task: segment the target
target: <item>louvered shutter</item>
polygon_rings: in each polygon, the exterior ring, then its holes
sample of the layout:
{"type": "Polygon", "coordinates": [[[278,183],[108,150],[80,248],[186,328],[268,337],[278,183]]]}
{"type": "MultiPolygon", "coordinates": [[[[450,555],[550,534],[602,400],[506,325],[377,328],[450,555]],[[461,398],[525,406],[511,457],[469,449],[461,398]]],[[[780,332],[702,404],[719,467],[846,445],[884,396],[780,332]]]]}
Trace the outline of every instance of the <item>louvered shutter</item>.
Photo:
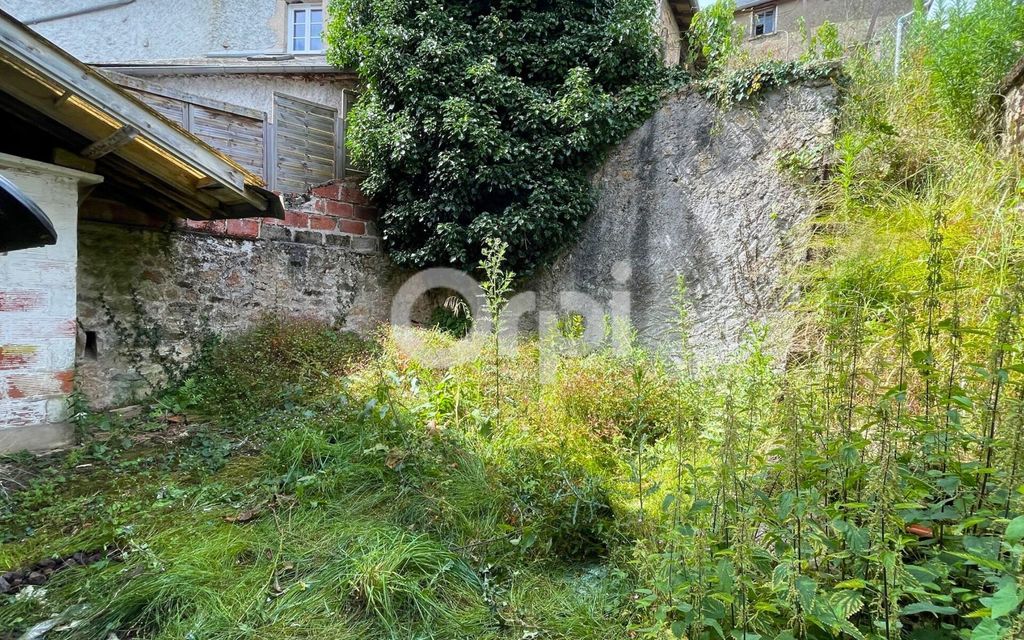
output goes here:
{"type": "Polygon", "coordinates": [[[278,191],[289,193],[302,193],[311,186],[332,180],[340,176],[339,168],[342,164],[338,113],[335,109],[283,94],[274,94],[274,116],[276,168],[276,187],[278,191]]]}

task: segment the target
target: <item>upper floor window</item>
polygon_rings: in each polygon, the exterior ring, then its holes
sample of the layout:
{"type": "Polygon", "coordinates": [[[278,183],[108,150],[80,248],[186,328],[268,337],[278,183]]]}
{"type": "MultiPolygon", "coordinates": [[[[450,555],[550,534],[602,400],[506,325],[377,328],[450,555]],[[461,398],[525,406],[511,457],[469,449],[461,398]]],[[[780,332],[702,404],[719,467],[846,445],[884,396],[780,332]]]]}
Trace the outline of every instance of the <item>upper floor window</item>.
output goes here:
{"type": "Polygon", "coordinates": [[[323,53],[322,33],[324,13],[321,5],[309,4],[289,5],[288,14],[288,51],[296,53],[323,53]]]}
{"type": "Polygon", "coordinates": [[[753,25],[752,32],[753,36],[760,36],[775,33],[776,29],[776,7],[769,8],[754,12],[753,17],[753,25]]]}

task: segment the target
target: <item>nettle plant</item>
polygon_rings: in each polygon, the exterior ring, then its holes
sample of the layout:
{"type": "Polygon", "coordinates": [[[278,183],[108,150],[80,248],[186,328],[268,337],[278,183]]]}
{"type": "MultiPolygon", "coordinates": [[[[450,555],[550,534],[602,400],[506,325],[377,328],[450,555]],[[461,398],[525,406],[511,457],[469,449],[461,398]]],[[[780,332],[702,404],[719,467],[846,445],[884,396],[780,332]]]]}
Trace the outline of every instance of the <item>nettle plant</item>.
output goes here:
{"type": "Polygon", "coordinates": [[[647,0],[387,0],[333,0],[328,37],[330,62],[356,70],[366,87],[351,117],[348,143],[355,160],[368,172],[362,188],[379,201],[383,239],[393,260],[400,266],[417,268],[438,265],[474,268],[480,261],[484,241],[493,237],[507,243],[507,267],[526,275],[570,240],[593,206],[589,173],[608,149],[653,112],[669,75],[660,63],[659,42],[653,30],[653,4],[647,0]]]}

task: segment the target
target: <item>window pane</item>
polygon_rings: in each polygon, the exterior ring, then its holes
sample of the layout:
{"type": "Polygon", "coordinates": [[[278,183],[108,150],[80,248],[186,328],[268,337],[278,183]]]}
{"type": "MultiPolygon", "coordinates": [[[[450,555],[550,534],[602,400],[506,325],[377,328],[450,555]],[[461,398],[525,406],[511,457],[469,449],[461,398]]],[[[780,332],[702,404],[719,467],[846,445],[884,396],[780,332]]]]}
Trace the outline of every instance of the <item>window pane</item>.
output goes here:
{"type": "Polygon", "coordinates": [[[295,25],[304,25],[306,16],[306,10],[300,10],[302,9],[293,11],[294,21],[295,25]]]}
{"type": "Polygon", "coordinates": [[[320,38],[322,31],[322,25],[314,23],[310,24],[310,38],[320,38]]]}
{"type": "Polygon", "coordinates": [[[322,42],[320,38],[311,38],[310,43],[309,51],[314,52],[318,52],[323,50],[322,42]]]}
{"type": "Polygon", "coordinates": [[[310,15],[310,24],[322,24],[323,20],[323,13],[321,9],[312,9],[309,11],[310,15]]]}
{"type": "Polygon", "coordinates": [[[293,51],[305,51],[305,40],[301,38],[293,38],[293,51]]]}

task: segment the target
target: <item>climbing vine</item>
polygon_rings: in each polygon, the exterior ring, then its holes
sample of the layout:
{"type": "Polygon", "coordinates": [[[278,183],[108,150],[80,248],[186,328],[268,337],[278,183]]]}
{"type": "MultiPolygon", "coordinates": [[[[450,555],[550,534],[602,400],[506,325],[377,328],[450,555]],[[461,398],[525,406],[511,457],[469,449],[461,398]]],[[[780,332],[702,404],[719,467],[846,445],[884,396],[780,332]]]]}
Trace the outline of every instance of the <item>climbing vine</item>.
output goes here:
{"type": "Polygon", "coordinates": [[[357,71],[366,88],[351,117],[348,143],[355,160],[368,172],[362,188],[379,201],[383,239],[394,262],[407,268],[440,265],[474,268],[480,261],[484,241],[492,237],[507,243],[507,265],[520,274],[531,272],[571,239],[593,207],[589,173],[610,146],[638,125],[655,109],[669,75],[660,63],[659,42],[653,30],[654,4],[646,0],[457,1],[453,0],[334,0],[327,35],[331,62],[357,71]]]}

